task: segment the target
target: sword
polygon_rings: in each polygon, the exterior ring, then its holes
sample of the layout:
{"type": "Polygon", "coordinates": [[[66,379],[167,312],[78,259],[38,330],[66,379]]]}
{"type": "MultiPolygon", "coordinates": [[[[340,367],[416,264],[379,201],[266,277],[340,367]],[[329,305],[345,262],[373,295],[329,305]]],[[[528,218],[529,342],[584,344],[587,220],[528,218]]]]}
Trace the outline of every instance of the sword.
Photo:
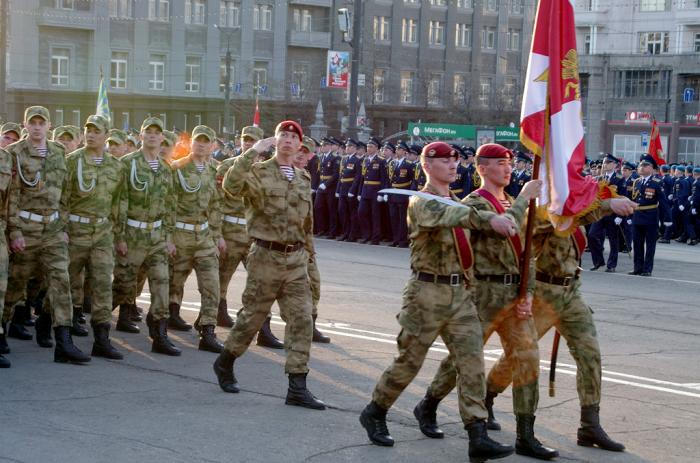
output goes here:
{"type": "Polygon", "coordinates": [[[550,360],[549,385],[549,397],[555,397],[555,380],[558,351],[560,339],[560,332],[556,329],[553,340],[553,345],[550,360]]]}
{"type": "MultiPolygon", "coordinates": [[[[629,245],[626,240],[624,227],[620,223],[618,226],[621,232],[622,238],[623,238],[623,242],[627,251],[626,253],[631,260],[633,259],[631,253],[631,249],[629,245]]],[[[624,219],[622,220],[626,220],[628,219],[624,219]]]]}
{"type": "Polygon", "coordinates": [[[461,203],[448,198],[446,198],[429,193],[421,191],[410,190],[404,189],[388,188],[388,189],[379,190],[378,194],[395,194],[407,196],[416,196],[423,199],[430,200],[434,200],[440,203],[445,204],[450,206],[463,207],[468,207],[461,203]]]}

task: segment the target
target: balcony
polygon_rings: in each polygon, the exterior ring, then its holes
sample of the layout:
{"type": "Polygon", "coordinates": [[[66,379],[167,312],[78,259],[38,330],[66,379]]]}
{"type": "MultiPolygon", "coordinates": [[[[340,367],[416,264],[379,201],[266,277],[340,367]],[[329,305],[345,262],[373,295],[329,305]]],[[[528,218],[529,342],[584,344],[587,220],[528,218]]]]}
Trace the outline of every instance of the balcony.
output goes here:
{"type": "Polygon", "coordinates": [[[330,8],[334,5],[332,0],[290,0],[289,3],[291,5],[295,4],[300,5],[314,6],[321,7],[330,8]]]}
{"type": "Polygon", "coordinates": [[[331,44],[331,36],[330,32],[300,31],[290,31],[289,40],[289,46],[329,49],[331,44]]]}
{"type": "Polygon", "coordinates": [[[94,31],[97,27],[98,19],[92,11],[59,9],[43,7],[39,9],[37,17],[37,26],[44,26],[75,29],[90,30],[94,31]]]}

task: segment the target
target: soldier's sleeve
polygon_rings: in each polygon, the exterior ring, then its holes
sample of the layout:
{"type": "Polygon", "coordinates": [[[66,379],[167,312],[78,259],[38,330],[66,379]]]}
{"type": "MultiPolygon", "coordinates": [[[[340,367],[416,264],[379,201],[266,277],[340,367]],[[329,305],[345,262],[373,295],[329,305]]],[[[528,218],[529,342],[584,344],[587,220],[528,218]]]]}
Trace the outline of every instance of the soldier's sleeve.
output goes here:
{"type": "Polygon", "coordinates": [[[19,176],[17,172],[17,157],[13,151],[9,150],[12,160],[12,177],[8,192],[8,231],[10,242],[20,238],[24,238],[20,227],[19,208],[19,203],[21,190],[21,186],[19,176]]]}
{"type": "Polygon", "coordinates": [[[172,237],[174,229],[177,201],[174,186],[174,171],[168,166],[166,171],[167,178],[166,182],[167,186],[167,190],[165,197],[170,200],[166,201],[163,222],[164,220],[165,241],[172,244],[172,237]]]}
{"type": "Polygon", "coordinates": [[[336,186],[339,181],[339,175],[340,163],[341,165],[339,158],[337,158],[332,161],[335,165],[332,170],[332,177],[326,183],[327,187],[332,188],[336,186]]]}
{"type": "Polygon", "coordinates": [[[248,184],[251,177],[251,169],[258,152],[251,148],[241,155],[237,157],[233,164],[225,174],[222,186],[226,192],[234,196],[246,197],[250,195],[248,184]]]}
{"type": "Polygon", "coordinates": [[[307,252],[310,259],[315,259],[315,249],[313,241],[313,205],[309,209],[309,210],[303,224],[303,228],[305,233],[305,239],[304,246],[307,252]]]}
{"type": "Polygon", "coordinates": [[[67,227],[70,210],[70,205],[71,187],[73,183],[74,173],[74,161],[70,154],[66,162],[66,175],[62,186],[62,190],[59,205],[59,215],[63,225],[63,231],[67,232],[67,227]]]}
{"type": "Polygon", "coordinates": [[[489,222],[496,214],[489,211],[480,211],[475,208],[467,206],[466,207],[452,206],[440,203],[436,200],[416,199],[411,199],[409,206],[412,210],[412,216],[415,226],[425,230],[441,228],[449,228],[458,227],[479,230],[491,230],[489,222]]]}
{"type": "Polygon", "coordinates": [[[209,223],[212,230],[212,236],[215,242],[216,243],[222,236],[222,218],[223,214],[222,211],[223,191],[216,185],[210,199],[209,208],[209,223]]]}
{"type": "Polygon", "coordinates": [[[384,164],[384,168],[380,169],[380,189],[386,188],[390,188],[390,180],[388,174],[388,164],[386,161],[382,161],[384,164]]]}
{"type": "Polygon", "coordinates": [[[359,196],[362,179],[362,168],[363,160],[358,160],[360,161],[355,163],[355,172],[353,181],[351,186],[348,193],[352,193],[355,197],[359,196]]]}
{"type": "Polygon", "coordinates": [[[111,209],[111,216],[110,218],[115,236],[121,232],[122,222],[125,222],[126,211],[121,212],[123,191],[126,186],[125,166],[120,162],[117,162],[117,171],[119,182],[117,187],[112,196],[111,209]]]}
{"type": "Polygon", "coordinates": [[[115,223],[114,233],[115,235],[115,242],[125,242],[125,232],[129,202],[128,197],[130,177],[130,169],[127,163],[126,163],[122,157],[119,161],[122,168],[122,187],[120,190],[118,198],[118,217],[115,223]]]}
{"type": "Polygon", "coordinates": [[[517,197],[505,214],[512,218],[518,226],[522,226],[525,224],[527,215],[527,210],[530,202],[521,196],[517,197]]]}
{"type": "Polygon", "coordinates": [[[658,200],[660,212],[660,217],[663,222],[671,222],[671,208],[666,194],[663,187],[662,182],[655,182],[656,188],[656,192],[658,200]]]}
{"type": "Polygon", "coordinates": [[[606,199],[601,201],[600,201],[598,205],[578,220],[578,225],[584,225],[591,224],[599,220],[604,217],[613,214],[610,204],[611,199],[606,199]]]}

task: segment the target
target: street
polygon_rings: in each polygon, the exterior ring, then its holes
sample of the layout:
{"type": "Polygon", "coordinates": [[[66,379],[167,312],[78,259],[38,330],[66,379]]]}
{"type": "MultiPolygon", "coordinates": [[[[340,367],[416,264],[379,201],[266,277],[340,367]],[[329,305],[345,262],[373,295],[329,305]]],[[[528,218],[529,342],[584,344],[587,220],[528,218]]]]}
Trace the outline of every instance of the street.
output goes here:
{"type": "MultiPolygon", "coordinates": [[[[170,331],[171,339],[184,350],[181,358],[152,354],[144,323],[141,335],[111,331],[114,345],[126,354],[123,362],[94,358],[87,367],[53,363],[52,349],[42,349],[33,342],[10,339],[12,368],[0,371],[0,461],[27,462],[341,462],[400,462],[467,461],[468,440],[459,417],[455,392],[439,406],[438,419],[447,436],[442,440],[427,439],[419,431],[411,410],[422,396],[446,350],[438,339],[420,372],[389,413],[388,426],[397,443],[392,449],[372,446],[357,419],[378,378],[396,353],[395,337],[399,329],[395,316],[401,305],[402,288],[409,275],[408,250],[317,239],[316,244],[323,285],[318,327],[333,339],[331,345],[313,344],[308,388],[330,408],[320,412],[285,405],[284,352],[253,346],[234,366],[242,393],[225,395],[218,387],[211,367],[216,354],[197,351],[197,334],[170,331]]],[[[540,401],[535,430],[540,441],[561,451],[560,462],[693,462],[698,461],[700,421],[700,248],[675,243],[658,246],[653,277],[627,276],[633,262],[621,253],[617,273],[590,272],[590,253],[583,261],[583,293],[594,312],[603,359],[602,425],[612,438],[628,446],[624,454],[576,446],[579,407],[575,384],[575,366],[563,342],[559,352],[556,397],[548,397],[548,371],[552,333],[541,340],[540,401]]],[[[516,437],[510,390],[496,399],[495,410],[503,430],[489,434],[498,441],[512,444],[516,437]]],[[[182,314],[190,324],[196,318],[199,302],[195,279],[189,277],[182,314]]],[[[240,268],[227,294],[232,317],[238,309],[246,272],[240,268]]],[[[494,335],[485,348],[487,371],[500,354],[500,342],[494,335]]],[[[282,339],[284,326],[274,305],[273,330],[282,339]]],[[[74,338],[80,348],[89,353],[92,338],[74,338]]],[[[535,461],[515,455],[499,461],[518,462],[535,461]]],[[[142,307],[149,306],[146,293],[137,300],[142,307]]],[[[217,328],[218,337],[224,340],[228,330],[217,328]]]]}

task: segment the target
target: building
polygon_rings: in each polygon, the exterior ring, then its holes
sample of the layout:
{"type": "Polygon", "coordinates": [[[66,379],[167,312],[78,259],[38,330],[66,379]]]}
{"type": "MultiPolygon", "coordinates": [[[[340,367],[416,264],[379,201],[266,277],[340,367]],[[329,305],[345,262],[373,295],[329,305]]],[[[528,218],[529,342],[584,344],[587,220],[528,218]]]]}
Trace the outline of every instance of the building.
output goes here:
{"type": "Polygon", "coordinates": [[[642,152],[646,152],[652,117],[659,122],[661,137],[668,161],[700,164],[700,5],[697,0],[630,0],[622,2],[611,0],[576,0],[576,21],[583,108],[586,130],[587,156],[596,159],[601,153],[610,152],[621,158],[637,161],[642,152]]]}

